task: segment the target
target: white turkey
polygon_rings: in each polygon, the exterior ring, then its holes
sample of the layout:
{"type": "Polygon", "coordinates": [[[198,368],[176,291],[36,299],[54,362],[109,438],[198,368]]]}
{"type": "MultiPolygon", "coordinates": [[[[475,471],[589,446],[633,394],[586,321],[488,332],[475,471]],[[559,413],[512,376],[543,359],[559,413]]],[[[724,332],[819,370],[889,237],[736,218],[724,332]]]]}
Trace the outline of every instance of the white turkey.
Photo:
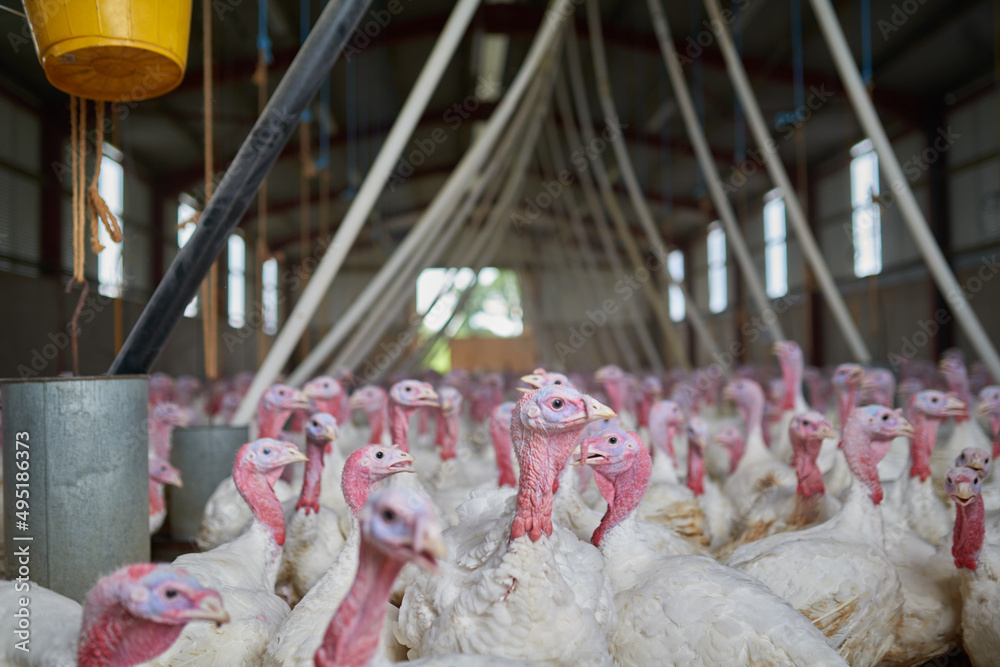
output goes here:
{"type": "MultiPolygon", "coordinates": [[[[207,550],[231,541],[237,537],[252,519],[252,513],[236,487],[233,477],[229,476],[218,485],[206,503],[197,540],[198,549],[207,550]]],[[[280,439],[282,428],[294,411],[309,408],[309,400],[302,392],[282,384],[271,385],[263,395],[258,407],[257,428],[259,438],[280,439]]],[[[295,497],[295,490],[284,481],[279,480],[273,485],[279,501],[284,502],[295,497]]]]}
{"type": "Polygon", "coordinates": [[[883,523],[879,505],[884,495],[877,473],[877,465],[894,437],[913,434],[912,426],[897,412],[881,406],[868,406],[851,411],[844,431],[843,450],[853,475],[853,482],[837,515],[825,523],[799,531],[777,534],[740,547],[726,559],[726,563],[758,578],[812,621],[833,643],[843,657],[854,667],[870,667],[877,664],[891,647],[893,631],[901,617],[903,599],[899,578],[884,548],[883,523]]]}
{"type": "Polygon", "coordinates": [[[635,435],[616,430],[583,440],[581,455],[603,481],[610,506],[593,538],[607,561],[605,571],[614,590],[618,622],[608,641],[616,662],[624,667],[642,667],[664,663],[693,666],[809,665],[813,666],[846,664],[818,630],[808,620],[756,579],[701,555],[665,557],[649,528],[635,519],[635,512],[650,476],[648,451],[635,435]]]}
{"type": "MultiPolygon", "coordinates": [[[[437,571],[437,560],[446,554],[439,527],[434,520],[434,510],[427,499],[408,489],[387,489],[373,495],[360,512],[359,567],[348,592],[322,634],[322,641],[309,664],[318,667],[359,667],[386,664],[377,651],[393,583],[406,563],[413,563],[432,573],[437,571]]],[[[528,667],[534,663],[507,660],[490,656],[451,654],[406,663],[428,667],[528,667]]]]}
{"type": "Polygon", "coordinates": [[[1000,626],[996,623],[1000,615],[1000,546],[985,540],[984,507],[981,495],[981,481],[976,471],[966,468],[951,469],[946,475],[945,488],[956,506],[956,516],[953,533],[952,552],[955,567],[959,569],[962,600],[963,644],[975,667],[995,665],[1000,652],[1000,626]]]}
{"type": "Polygon", "coordinates": [[[345,462],[341,491],[350,510],[348,534],[343,546],[317,583],[309,590],[270,638],[265,653],[264,665],[304,666],[312,664],[312,658],[320,641],[323,628],[342,600],[358,567],[359,526],[357,516],[376,484],[398,473],[412,473],[413,456],[398,448],[375,444],[365,446],[352,453],[345,462]]]}
{"type": "Polygon", "coordinates": [[[199,625],[186,628],[177,641],[168,651],[148,664],[157,667],[182,665],[215,666],[247,666],[260,664],[267,641],[289,612],[288,604],[274,593],[285,537],[285,520],[281,505],[274,491],[274,485],[286,465],[307,459],[292,443],[265,438],[244,445],[236,455],[233,474],[237,488],[251,509],[254,519],[250,527],[235,540],[204,553],[185,554],[175,559],[174,566],[184,569],[205,586],[218,591],[232,622],[220,628],[199,625]]]}
{"type": "Polygon", "coordinates": [[[605,634],[617,623],[609,584],[603,574],[604,562],[596,548],[579,541],[574,534],[552,522],[553,485],[559,470],[563,467],[582,429],[590,422],[614,416],[612,410],[568,387],[552,385],[523,394],[512,414],[513,444],[521,471],[517,495],[506,489],[481,492],[459,507],[460,523],[443,533],[451,555],[438,577],[419,572],[407,583],[400,608],[398,638],[410,648],[410,658],[440,655],[454,652],[487,654],[534,661],[549,665],[612,665],[605,634]]]}
{"type": "Polygon", "coordinates": [[[0,582],[0,664],[27,667],[126,667],[146,662],[166,651],[190,622],[203,620],[222,625],[229,620],[218,593],[204,587],[190,575],[174,567],[147,563],[137,563],[123,567],[98,581],[87,594],[82,607],[76,602],[34,583],[8,581],[0,582]],[[19,628],[19,620],[29,619],[29,628],[19,628]]]}

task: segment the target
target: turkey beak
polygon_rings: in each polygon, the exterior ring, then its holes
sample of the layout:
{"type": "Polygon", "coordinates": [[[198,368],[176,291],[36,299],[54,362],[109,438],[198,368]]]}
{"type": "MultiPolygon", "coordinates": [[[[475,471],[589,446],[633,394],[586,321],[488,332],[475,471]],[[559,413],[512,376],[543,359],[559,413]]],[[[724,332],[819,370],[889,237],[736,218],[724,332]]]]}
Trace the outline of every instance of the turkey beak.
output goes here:
{"type": "Polygon", "coordinates": [[[829,422],[825,422],[820,424],[816,432],[816,436],[824,440],[829,439],[837,438],[837,432],[829,422]]]}
{"type": "Polygon", "coordinates": [[[180,471],[175,469],[170,471],[162,480],[163,483],[172,485],[178,488],[183,488],[183,483],[180,472],[180,471]]]}
{"type": "Polygon", "coordinates": [[[396,461],[395,461],[388,467],[395,472],[406,472],[415,473],[413,466],[415,459],[411,454],[400,449],[395,454],[396,461]]]}
{"type": "MultiPolygon", "coordinates": [[[[543,387],[545,383],[543,377],[537,373],[533,373],[521,377],[520,380],[535,389],[543,387]]],[[[526,390],[519,388],[520,391],[529,391],[531,390],[526,390]]]]}
{"type": "Polygon", "coordinates": [[[517,390],[519,392],[525,394],[529,393],[534,390],[534,388],[530,388],[518,387],[517,390]]]}
{"type": "MultiPolygon", "coordinates": [[[[986,470],[981,460],[977,458],[965,463],[965,467],[967,467],[977,473],[977,475],[980,479],[984,479],[986,475],[986,470]]],[[[957,466],[957,460],[956,463],[957,466]]]]}
{"type": "Polygon", "coordinates": [[[587,397],[587,413],[589,421],[595,421],[605,419],[610,419],[616,417],[616,413],[609,407],[590,397],[587,397]]]}
{"type": "Polygon", "coordinates": [[[863,382],[864,378],[864,371],[863,367],[859,366],[854,366],[851,370],[849,375],[849,379],[853,382],[859,383],[863,382]]]}
{"type": "Polygon", "coordinates": [[[944,414],[951,417],[968,416],[968,409],[966,403],[953,396],[948,396],[944,406],[944,414]]]}
{"type": "Polygon", "coordinates": [[[978,417],[985,417],[997,410],[998,406],[1000,406],[1000,401],[993,399],[991,400],[986,400],[982,401],[978,404],[976,412],[978,417]]]}
{"type": "Polygon", "coordinates": [[[230,617],[223,607],[222,601],[217,592],[213,591],[206,591],[204,596],[198,602],[197,606],[191,609],[182,612],[181,617],[190,620],[201,620],[214,622],[218,625],[230,622],[230,617]]]}
{"type": "Polygon", "coordinates": [[[915,437],[915,428],[907,421],[900,417],[899,419],[899,423],[894,431],[893,435],[896,437],[903,437],[911,439],[915,437]]]}
{"type": "Polygon", "coordinates": [[[287,465],[298,462],[304,462],[308,460],[308,458],[305,453],[301,452],[293,443],[287,443],[287,449],[285,455],[278,460],[278,465],[287,465]]]}
{"type": "Polygon", "coordinates": [[[330,442],[334,442],[338,439],[339,435],[338,427],[332,424],[328,424],[324,426],[321,434],[322,438],[330,442]]]}
{"type": "Polygon", "coordinates": [[[569,465],[574,466],[579,466],[585,464],[582,457],[581,446],[577,445],[573,450],[570,455],[569,460],[569,465]]]}
{"type": "Polygon", "coordinates": [[[428,385],[422,388],[422,391],[416,399],[415,404],[418,405],[428,407],[441,407],[439,395],[428,385]]]}
{"type": "Polygon", "coordinates": [[[603,369],[599,369],[595,372],[594,379],[597,382],[604,382],[608,380],[607,372],[603,369]]]}
{"type": "Polygon", "coordinates": [[[440,570],[437,561],[447,556],[447,549],[440,528],[432,517],[426,520],[418,522],[414,536],[413,548],[417,556],[416,561],[419,566],[428,571],[437,574],[440,570]]]}
{"type": "Polygon", "coordinates": [[[972,482],[964,481],[954,484],[954,490],[951,495],[955,502],[964,506],[968,505],[973,499],[975,494],[973,489],[974,485],[972,482]]]}
{"type": "Polygon", "coordinates": [[[735,399],[735,393],[731,385],[727,384],[723,391],[723,399],[734,401],[735,399]]]}
{"type": "Polygon", "coordinates": [[[289,399],[287,404],[290,409],[305,410],[310,409],[311,405],[309,397],[302,391],[296,390],[289,399]]]}

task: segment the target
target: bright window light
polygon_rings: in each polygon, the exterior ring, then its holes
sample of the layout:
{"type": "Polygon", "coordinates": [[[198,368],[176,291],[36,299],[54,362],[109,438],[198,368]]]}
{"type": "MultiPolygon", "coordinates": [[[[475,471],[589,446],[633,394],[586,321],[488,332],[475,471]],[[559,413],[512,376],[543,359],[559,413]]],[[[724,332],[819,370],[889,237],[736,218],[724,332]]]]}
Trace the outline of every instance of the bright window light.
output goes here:
{"type": "Polygon", "coordinates": [[[728,294],[725,234],[717,221],[710,225],[707,237],[709,308],[712,313],[718,313],[724,311],[728,304],[728,294]]]}
{"type": "MultiPolygon", "coordinates": [[[[123,285],[123,261],[122,244],[113,242],[103,225],[100,223],[98,235],[100,243],[105,248],[98,254],[98,289],[100,294],[114,298],[121,297],[123,285]]],[[[115,149],[106,145],[101,164],[101,171],[98,184],[98,191],[107,204],[109,208],[119,221],[120,226],[125,227],[122,220],[123,212],[124,178],[122,165],[107,154],[115,149]]]]}
{"type": "Polygon", "coordinates": [[[501,84],[504,74],[509,44],[509,35],[502,33],[493,34],[483,33],[479,42],[479,49],[478,78],[476,88],[476,96],[483,102],[496,101],[500,99],[502,91],[501,84]]]}
{"type": "Polygon", "coordinates": [[[683,320],[686,313],[684,296],[679,284],[683,282],[685,277],[684,260],[683,252],[680,250],[673,250],[668,254],[667,261],[667,267],[674,284],[670,285],[668,290],[669,314],[672,321],[679,322],[683,320]]]}
{"type": "MultiPolygon", "coordinates": [[[[193,234],[196,226],[195,224],[180,225],[189,220],[195,215],[196,209],[183,201],[179,203],[177,211],[177,245],[178,249],[182,248],[187,242],[193,234]]],[[[198,305],[199,297],[195,296],[185,309],[184,316],[191,318],[196,317],[198,313],[198,305]]]]}
{"type": "Polygon", "coordinates": [[[450,323],[444,333],[453,337],[464,324],[474,333],[485,333],[500,337],[515,337],[523,334],[523,322],[520,301],[520,294],[515,275],[509,271],[487,266],[479,271],[477,283],[465,304],[466,315],[459,314],[452,318],[452,314],[458,304],[462,291],[470,285],[476,275],[472,268],[429,268],[421,272],[416,282],[416,314],[423,316],[422,328],[425,333],[434,333],[442,329],[451,317],[450,323]]]}
{"type": "Polygon", "coordinates": [[[857,278],[881,273],[882,265],[880,210],[874,199],[879,193],[878,159],[871,141],[866,139],[853,147],[851,151],[852,158],[850,168],[852,216],[852,224],[854,248],[854,271],[857,278]]]}
{"type": "Polygon", "coordinates": [[[278,263],[276,258],[271,258],[264,262],[262,268],[262,290],[263,330],[266,335],[273,335],[277,333],[278,325],[278,263]]]}
{"type": "Polygon", "coordinates": [[[765,202],[763,211],[764,219],[765,264],[766,291],[769,298],[778,298],[787,294],[788,287],[787,280],[787,257],[785,204],[780,189],[774,189],[765,196],[765,202]]]}
{"type": "Polygon", "coordinates": [[[241,236],[233,234],[228,239],[228,316],[228,325],[234,328],[241,328],[245,323],[245,262],[246,258],[245,243],[241,236]]]}

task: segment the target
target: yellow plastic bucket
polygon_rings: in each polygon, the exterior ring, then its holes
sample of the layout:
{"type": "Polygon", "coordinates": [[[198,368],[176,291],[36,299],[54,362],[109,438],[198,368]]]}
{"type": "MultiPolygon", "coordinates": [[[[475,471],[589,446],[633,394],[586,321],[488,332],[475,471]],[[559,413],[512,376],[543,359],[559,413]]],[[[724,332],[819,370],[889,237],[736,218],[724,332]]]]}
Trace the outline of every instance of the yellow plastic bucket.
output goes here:
{"type": "Polygon", "coordinates": [[[86,98],[110,101],[140,101],[167,93],[181,83],[186,66],[191,14],[191,0],[24,0],[38,57],[50,83],[64,92],[86,98]]]}

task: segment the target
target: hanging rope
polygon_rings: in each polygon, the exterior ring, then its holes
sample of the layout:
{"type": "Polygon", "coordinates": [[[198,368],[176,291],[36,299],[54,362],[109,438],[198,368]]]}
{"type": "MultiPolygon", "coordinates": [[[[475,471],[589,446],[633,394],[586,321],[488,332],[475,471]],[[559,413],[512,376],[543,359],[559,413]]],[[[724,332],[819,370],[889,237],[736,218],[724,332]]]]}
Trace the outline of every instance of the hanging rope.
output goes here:
{"type": "MultiPolygon", "coordinates": [[[[87,210],[91,212],[91,249],[96,255],[104,249],[99,240],[99,224],[103,224],[113,242],[121,243],[122,235],[117,219],[99,193],[99,183],[104,141],[104,102],[95,102],[97,128],[96,135],[95,167],[90,186],[86,186],[87,122],[87,99],[70,96],[71,132],[72,222],[73,274],[66,286],[65,293],[70,294],[74,284],[82,284],[82,290],[71,320],[72,362],[74,375],[79,375],[78,333],[78,320],[89,291],[89,286],[85,278],[85,238],[87,210]]],[[[116,323],[120,306],[116,302],[116,323]]]]}
{"type": "Polygon", "coordinates": [[[870,0],[861,0],[861,31],[862,53],[862,79],[870,93],[874,86],[873,77],[872,49],[871,30],[871,13],[870,0]]]}
{"type": "MultiPolygon", "coordinates": [[[[212,69],[213,65],[212,48],[211,4],[208,0],[202,0],[203,18],[203,99],[204,135],[204,172],[205,208],[213,195],[214,151],[214,129],[212,104],[213,92],[212,69]]],[[[212,265],[207,278],[203,281],[201,289],[203,308],[202,325],[205,375],[208,380],[215,379],[218,375],[218,259],[212,265]]]]}
{"type": "Polygon", "coordinates": [[[73,271],[73,281],[80,283],[84,282],[84,256],[82,246],[82,232],[79,200],[82,190],[80,186],[81,160],[79,118],[79,99],[72,95],[70,99],[71,123],[72,210],[73,271]]]}
{"type": "MultiPolygon", "coordinates": [[[[272,62],[271,44],[268,34],[267,0],[258,0],[258,64],[252,80],[258,87],[258,114],[262,113],[266,105],[268,96],[268,65],[272,62]]],[[[260,309],[260,317],[263,322],[263,264],[269,257],[267,237],[268,180],[266,176],[262,181],[258,193],[258,218],[255,266],[257,293],[257,303],[260,309]]],[[[267,352],[268,340],[266,336],[257,335],[258,366],[263,363],[267,352]]]]}
{"type": "MultiPolygon", "coordinates": [[[[87,205],[91,215],[91,250],[98,255],[104,248],[99,239],[99,221],[103,224],[111,240],[116,243],[121,243],[122,239],[121,229],[117,219],[99,192],[99,180],[103,158],[105,106],[103,101],[95,101],[96,115],[96,149],[94,174],[87,192],[87,205]]],[[[83,111],[81,115],[81,127],[85,134],[86,126],[86,101],[83,100],[83,111]]]]}
{"type": "MultiPolygon", "coordinates": [[[[311,111],[307,108],[300,117],[299,132],[300,148],[299,152],[300,162],[300,278],[303,286],[308,282],[310,273],[307,262],[310,252],[310,244],[311,222],[309,212],[309,200],[311,192],[310,180],[315,174],[315,166],[312,160],[310,147],[311,139],[311,111]]],[[[300,0],[300,44],[304,43],[310,31],[310,0],[300,0]]],[[[307,326],[300,341],[300,353],[303,358],[310,352],[310,330],[307,326]]]]}

